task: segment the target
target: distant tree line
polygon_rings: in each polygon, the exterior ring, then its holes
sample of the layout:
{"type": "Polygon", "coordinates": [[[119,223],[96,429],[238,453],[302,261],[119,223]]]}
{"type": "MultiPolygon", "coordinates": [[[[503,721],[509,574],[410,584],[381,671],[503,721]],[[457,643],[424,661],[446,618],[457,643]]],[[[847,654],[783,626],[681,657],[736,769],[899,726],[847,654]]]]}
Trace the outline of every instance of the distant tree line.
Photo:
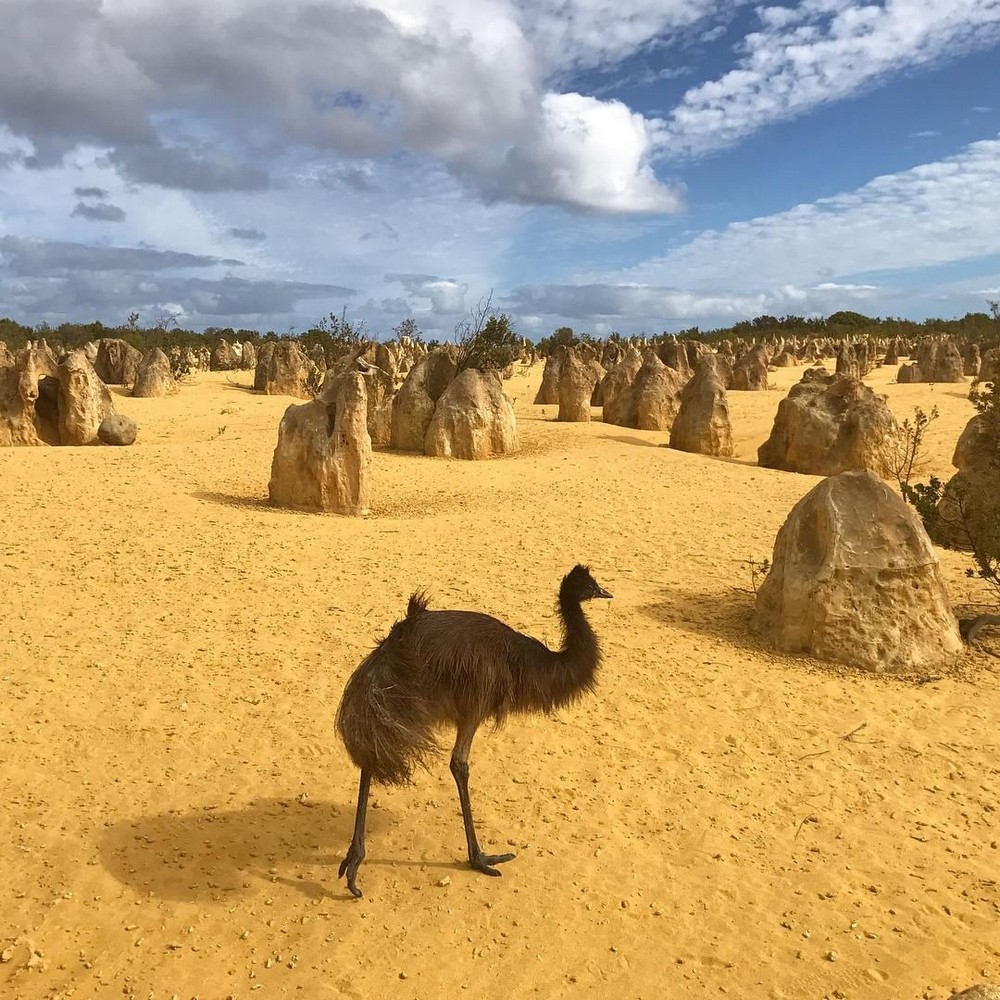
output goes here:
{"type": "MultiPolygon", "coordinates": [[[[293,337],[308,349],[317,343],[326,350],[343,351],[380,338],[369,333],[365,323],[332,312],[302,333],[211,327],[199,333],[176,326],[172,317],[162,318],[149,327],[141,324],[139,314],[133,312],[125,323],[112,327],[99,322],[25,325],[8,318],[0,318],[0,338],[12,351],[24,346],[25,342],[43,337],[71,349],[102,338],[121,338],[142,352],[154,346],[163,349],[207,346],[211,351],[223,338],[231,343],[248,341],[254,344],[293,337]]],[[[932,318],[919,322],[898,318],[871,317],[854,311],[838,311],[826,317],[781,316],[763,315],[728,326],[704,331],[695,325],[672,335],[712,343],[739,338],[746,340],[767,338],[818,337],[840,340],[868,336],[914,340],[929,334],[946,334],[962,340],[979,343],[983,349],[1000,345],[1000,308],[991,301],[990,312],[969,312],[959,319],[932,318]]],[[[508,348],[520,340],[507,315],[481,306],[470,323],[466,320],[455,333],[460,345],[474,332],[488,331],[508,348]]],[[[621,341],[627,338],[615,331],[603,338],[562,326],[536,342],[537,353],[546,356],[557,347],[601,340],[621,341]]],[[[393,327],[392,336],[424,340],[412,317],[393,327]]],[[[652,340],[668,335],[664,333],[649,335],[652,340]]],[[[428,347],[438,346],[438,340],[428,340],[428,347]]]]}

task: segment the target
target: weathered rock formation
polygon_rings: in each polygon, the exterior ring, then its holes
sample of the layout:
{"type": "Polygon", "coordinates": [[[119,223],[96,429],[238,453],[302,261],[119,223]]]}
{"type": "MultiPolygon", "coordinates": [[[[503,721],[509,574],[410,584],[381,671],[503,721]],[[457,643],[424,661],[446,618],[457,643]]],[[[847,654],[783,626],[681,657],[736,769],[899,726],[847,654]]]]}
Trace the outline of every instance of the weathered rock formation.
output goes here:
{"type": "Polygon", "coordinates": [[[311,397],[307,384],[310,375],[316,372],[316,366],[292,340],[281,340],[274,343],[269,359],[263,387],[264,393],[268,395],[287,395],[307,399],[311,397]]]}
{"type": "Polygon", "coordinates": [[[545,361],[541,383],[534,399],[534,405],[560,405],[560,380],[562,367],[566,357],[568,348],[558,347],[549,354],[545,361]]]}
{"type": "Polygon", "coordinates": [[[698,360],[694,375],[681,391],[680,407],[670,430],[669,446],[674,449],[700,454],[725,457],[733,456],[733,446],[729,410],[725,382],[718,369],[718,362],[714,356],[706,355],[698,360]]]}
{"type": "Polygon", "coordinates": [[[416,362],[396,394],[392,407],[390,441],[392,447],[399,450],[423,452],[426,437],[438,400],[456,377],[457,367],[450,354],[444,351],[433,351],[416,362]]]}
{"type": "Polygon", "coordinates": [[[253,342],[249,341],[244,341],[241,346],[240,357],[240,370],[253,371],[256,369],[257,353],[253,342]]]}
{"type": "Polygon", "coordinates": [[[513,406],[503,391],[498,373],[466,369],[455,378],[439,398],[425,437],[424,450],[427,455],[472,460],[487,459],[515,452],[519,447],[513,406]]]}
{"type": "Polygon", "coordinates": [[[267,341],[262,344],[260,349],[257,353],[257,358],[254,373],[253,391],[264,392],[267,383],[270,364],[275,348],[275,341],[267,341]]]}
{"type": "Polygon", "coordinates": [[[117,339],[102,338],[98,344],[97,356],[93,366],[99,378],[107,385],[131,385],[134,381],[135,375],[142,356],[140,352],[123,340],[117,339]]]}
{"type": "Polygon", "coordinates": [[[937,507],[932,532],[935,540],[951,547],[968,550],[975,548],[974,539],[991,539],[1000,520],[1000,418],[989,412],[976,414],[965,427],[957,443],[952,462],[958,471],[947,483],[937,507]]]}
{"type": "Polygon", "coordinates": [[[897,375],[897,381],[901,383],[909,382],[948,383],[963,382],[965,363],[959,350],[949,338],[925,337],[918,343],[912,363],[901,367],[897,375]]]}
{"type": "Polygon", "coordinates": [[[836,358],[836,372],[857,378],[861,378],[862,374],[860,365],[855,351],[852,345],[845,341],[841,345],[836,358]]]}
{"type": "Polygon", "coordinates": [[[56,370],[59,384],[58,421],[60,443],[64,445],[86,445],[96,442],[99,427],[105,418],[115,413],[115,409],[111,394],[88,360],[84,351],[79,350],[69,353],[56,370]]]}
{"type": "Polygon", "coordinates": [[[680,408],[681,392],[687,381],[686,377],[674,368],[663,363],[655,351],[649,350],[632,383],[621,395],[619,405],[619,419],[622,425],[644,430],[669,431],[680,408]]]}
{"type": "Polygon", "coordinates": [[[168,358],[161,349],[155,347],[147,351],[137,369],[132,392],[133,397],[160,397],[168,395],[174,389],[175,385],[168,358]]]}
{"type": "Polygon", "coordinates": [[[341,377],[329,387],[330,392],[304,404],[293,404],[287,408],[279,426],[278,439],[272,462],[269,495],[272,505],[306,510],[334,512],[347,515],[361,515],[367,513],[370,501],[371,442],[367,428],[367,405],[365,383],[360,373],[354,372],[341,377]]]}
{"type": "MultiPolygon", "coordinates": [[[[17,352],[11,364],[0,365],[0,447],[59,444],[58,409],[47,411],[44,400],[39,411],[40,387],[43,379],[55,379],[57,374],[55,362],[48,351],[26,348],[17,352]]],[[[59,384],[55,381],[56,393],[59,384]]]]}
{"type": "Polygon", "coordinates": [[[591,418],[591,401],[595,386],[594,371],[578,354],[574,349],[568,348],[559,367],[559,381],[558,388],[559,406],[557,420],[564,422],[589,422],[591,418]]]}
{"type": "Polygon", "coordinates": [[[628,411],[634,406],[634,398],[628,394],[632,384],[643,364],[643,358],[636,348],[630,345],[621,352],[620,360],[609,370],[601,383],[602,411],[603,422],[631,427],[634,423],[634,409],[623,413],[623,408],[628,411]]]}
{"type": "Polygon", "coordinates": [[[226,339],[220,339],[210,354],[210,371],[235,371],[241,368],[241,358],[232,345],[226,339]]]}
{"type": "Polygon", "coordinates": [[[963,647],[933,547],[916,512],[870,471],[846,472],[822,481],[794,506],[776,538],[771,568],[757,594],[755,626],[778,650],[844,663],[877,672],[940,671],[963,647]]]}
{"type": "Polygon", "coordinates": [[[980,368],[978,373],[978,377],[982,383],[991,382],[996,382],[1000,377],[1000,348],[993,348],[982,353],[980,368]]]}
{"type": "Polygon", "coordinates": [[[768,355],[766,349],[763,345],[756,345],[739,358],[733,366],[731,380],[728,388],[740,391],[762,391],[767,389],[768,383],[768,355]]]}
{"type": "Polygon", "coordinates": [[[828,374],[822,367],[808,370],[780,404],[769,438],[758,450],[758,465],[765,467],[814,475],[831,476],[849,470],[870,469],[881,475],[887,473],[886,463],[898,437],[899,428],[883,396],[878,396],[858,379],[844,374],[828,374]]]}

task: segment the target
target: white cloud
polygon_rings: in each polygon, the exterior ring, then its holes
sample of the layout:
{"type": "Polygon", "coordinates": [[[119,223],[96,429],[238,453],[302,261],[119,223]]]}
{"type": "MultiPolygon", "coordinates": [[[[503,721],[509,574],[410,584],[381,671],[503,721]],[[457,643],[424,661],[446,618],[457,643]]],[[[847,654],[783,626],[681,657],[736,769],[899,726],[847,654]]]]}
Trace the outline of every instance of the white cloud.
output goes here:
{"type": "MultiPolygon", "coordinates": [[[[715,287],[723,274],[729,287],[742,290],[775,288],[785,283],[807,286],[863,274],[919,269],[1000,254],[1000,139],[974,143],[955,156],[895,174],[880,176],[857,190],[797,206],[777,214],[733,223],[721,230],[707,230],[686,243],[619,275],[622,281],[658,284],[668,275],[671,282],[694,288],[715,287]]],[[[594,276],[594,280],[607,280],[607,275],[594,276]]]]}
{"type": "Polygon", "coordinates": [[[657,180],[650,163],[651,141],[649,122],[620,102],[599,100],[577,94],[546,94],[536,129],[525,142],[516,144],[508,155],[506,168],[499,178],[501,190],[527,200],[546,201],[600,210],[626,212],[677,212],[682,206],[680,195],[657,180]]]}
{"type": "Polygon", "coordinates": [[[822,104],[851,96],[891,74],[994,45],[1000,37],[1000,0],[885,0],[883,5],[853,3],[848,0],[805,0],[796,7],[758,7],[761,29],[745,38],[738,66],[718,78],[690,89],[673,110],[657,140],[665,156],[695,156],[730,146],[767,124],[792,118],[822,104]]]}

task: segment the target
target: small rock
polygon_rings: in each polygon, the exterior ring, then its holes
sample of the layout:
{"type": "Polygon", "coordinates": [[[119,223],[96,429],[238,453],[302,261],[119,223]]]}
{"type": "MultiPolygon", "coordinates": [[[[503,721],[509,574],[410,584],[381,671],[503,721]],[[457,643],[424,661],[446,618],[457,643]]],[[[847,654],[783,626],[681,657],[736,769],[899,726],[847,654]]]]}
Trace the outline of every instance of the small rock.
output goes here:
{"type": "Polygon", "coordinates": [[[827,953],[825,957],[827,961],[834,962],[838,961],[839,957],[838,952],[832,950],[827,953]]]}
{"type": "Polygon", "coordinates": [[[106,445],[123,446],[132,445],[136,440],[138,429],[136,422],[123,414],[111,414],[103,419],[98,427],[97,434],[99,440],[106,445]]]}
{"type": "Polygon", "coordinates": [[[437,887],[445,887],[451,884],[450,876],[443,876],[437,883],[437,887]]]}

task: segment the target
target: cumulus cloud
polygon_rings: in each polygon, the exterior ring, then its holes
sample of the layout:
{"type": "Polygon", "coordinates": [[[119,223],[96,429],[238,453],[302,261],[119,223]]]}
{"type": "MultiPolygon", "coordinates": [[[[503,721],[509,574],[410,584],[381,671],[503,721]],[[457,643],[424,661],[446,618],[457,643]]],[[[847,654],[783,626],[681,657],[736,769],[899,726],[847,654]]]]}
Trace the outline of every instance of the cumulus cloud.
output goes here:
{"type": "Polygon", "coordinates": [[[100,187],[92,186],[90,187],[75,187],[73,192],[76,197],[81,198],[89,198],[102,200],[108,198],[108,193],[106,189],[100,187]]]}
{"type": "Polygon", "coordinates": [[[419,274],[386,274],[385,281],[400,283],[412,298],[429,302],[431,313],[443,316],[458,316],[465,312],[465,296],[468,290],[468,284],[451,279],[419,274]]]}
{"type": "Polygon", "coordinates": [[[510,150],[504,171],[499,176],[499,190],[503,195],[527,201],[544,201],[599,210],[626,212],[676,212],[683,206],[678,190],[668,188],[656,178],[650,161],[652,142],[649,122],[618,101],[602,101],[575,93],[546,95],[534,131],[510,150]]]}
{"type": "Polygon", "coordinates": [[[730,146],[768,123],[791,119],[821,104],[851,96],[904,69],[931,65],[941,59],[992,46],[1000,39],[1000,0],[887,0],[881,5],[840,0],[805,0],[794,7],[758,7],[760,29],[745,37],[738,66],[720,77],[690,89],[671,113],[657,140],[666,155],[695,156],[730,146]]]}
{"type": "MultiPolygon", "coordinates": [[[[574,31],[564,48],[574,62],[614,57],[674,23],[691,23],[717,6],[714,0],[691,4],[671,0],[664,15],[649,1],[626,18],[611,4],[594,0],[520,8],[510,0],[458,0],[445,6],[428,0],[364,0],[318,4],[310,0],[224,0],[211,4],[168,0],[6,0],[0,46],[0,121],[33,144],[29,165],[50,167],[83,142],[107,148],[110,161],[127,180],[203,192],[263,190],[272,182],[266,160],[292,145],[362,159],[402,150],[438,158],[464,180],[494,197],[549,201],[616,211],[674,210],[677,200],[649,169],[649,126],[641,116],[591,98],[547,92],[543,80],[554,70],[546,43],[546,16],[566,15],[574,31]],[[606,185],[596,181],[605,167],[614,175],[606,185]]],[[[328,180],[365,190],[370,181],[363,166],[334,168],[328,180]]]]}

